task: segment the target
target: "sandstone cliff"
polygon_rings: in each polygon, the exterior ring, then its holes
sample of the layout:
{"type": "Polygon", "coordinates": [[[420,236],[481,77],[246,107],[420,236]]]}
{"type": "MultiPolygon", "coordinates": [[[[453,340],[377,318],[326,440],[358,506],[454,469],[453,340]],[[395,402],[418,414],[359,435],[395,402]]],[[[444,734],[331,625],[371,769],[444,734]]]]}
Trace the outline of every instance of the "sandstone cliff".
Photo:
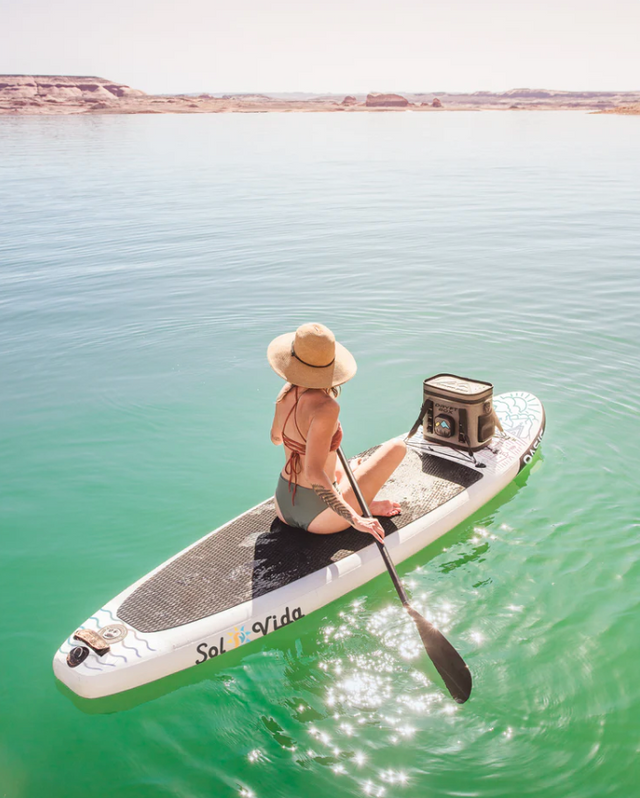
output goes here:
{"type": "Polygon", "coordinates": [[[51,106],[82,106],[89,107],[95,104],[118,104],[124,99],[143,97],[145,93],[122,84],[96,77],[40,76],[12,75],[0,75],[0,106],[8,105],[17,108],[31,106],[35,109],[51,106]]]}
{"type": "Polygon", "coordinates": [[[409,105],[409,101],[403,96],[395,94],[371,93],[367,95],[366,102],[366,107],[405,107],[409,105]]]}

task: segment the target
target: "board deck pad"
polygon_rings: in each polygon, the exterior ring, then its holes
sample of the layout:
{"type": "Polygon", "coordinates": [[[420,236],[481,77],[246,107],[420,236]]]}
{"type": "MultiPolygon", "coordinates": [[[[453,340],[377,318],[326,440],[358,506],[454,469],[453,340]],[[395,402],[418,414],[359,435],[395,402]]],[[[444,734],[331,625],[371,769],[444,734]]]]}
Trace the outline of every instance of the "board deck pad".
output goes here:
{"type": "MultiPolygon", "coordinates": [[[[127,597],[118,610],[119,619],[141,632],[160,632],[216,614],[289,584],[348,556],[373,543],[371,536],[351,528],[333,535],[315,535],[282,523],[275,515],[274,500],[269,499],[207,537],[162,568],[127,597]]],[[[467,465],[450,461],[409,448],[404,460],[385,485],[379,497],[392,498],[403,506],[401,515],[380,520],[387,535],[436,509],[482,478],[482,474],[467,465]]],[[[375,451],[375,447],[362,454],[365,459],[375,451]]]]}

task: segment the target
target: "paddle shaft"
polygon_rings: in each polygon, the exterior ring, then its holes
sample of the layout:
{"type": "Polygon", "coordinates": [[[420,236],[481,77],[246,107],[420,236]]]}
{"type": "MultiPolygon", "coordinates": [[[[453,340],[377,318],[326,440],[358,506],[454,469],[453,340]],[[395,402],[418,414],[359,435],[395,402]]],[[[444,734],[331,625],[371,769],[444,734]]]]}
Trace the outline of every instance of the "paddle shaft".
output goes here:
{"type": "MultiPolygon", "coordinates": [[[[404,607],[412,618],[418,630],[427,654],[433,663],[453,698],[460,703],[464,703],[469,697],[472,687],[472,677],[466,664],[458,652],[437,629],[410,606],[408,597],[401,583],[386,547],[376,539],[378,547],[397,592],[404,607]]],[[[373,517],[365,500],[341,447],[336,451],[362,510],[362,514],[369,518],[373,517]]]]}
{"type": "MultiPolygon", "coordinates": [[[[386,546],[374,538],[379,549],[394,585],[402,602],[405,607],[409,607],[409,601],[405,590],[401,583],[392,560],[387,550],[386,546]]],[[[373,517],[359,487],[354,475],[341,447],[339,447],[337,451],[338,456],[361,508],[364,517],[373,517]]]]}

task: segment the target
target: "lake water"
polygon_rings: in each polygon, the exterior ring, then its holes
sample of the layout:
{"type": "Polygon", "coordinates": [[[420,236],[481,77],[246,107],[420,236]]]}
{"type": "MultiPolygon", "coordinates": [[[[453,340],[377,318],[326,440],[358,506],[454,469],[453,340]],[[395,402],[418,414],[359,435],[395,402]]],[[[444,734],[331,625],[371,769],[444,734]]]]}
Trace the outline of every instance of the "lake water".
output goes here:
{"type": "Polygon", "coordinates": [[[637,793],[640,746],[638,481],[640,362],[640,134],[633,117],[519,113],[303,114],[0,118],[0,698],[0,796],[72,798],[108,792],[128,798],[419,796],[626,798],[637,793]],[[341,394],[344,447],[349,455],[409,428],[420,405],[422,378],[443,370],[493,381],[497,392],[526,389],[542,398],[549,419],[541,456],[526,475],[475,516],[400,568],[419,609],[434,614],[475,675],[472,699],[459,707],[421,677],[419,660],[405,661],[388,641],[401,614],[386,576],[264,640],[195,669],[121,696],[91,702],[74,699],[53,677],[50,661],[61,640],[105,601],[192,541],[262,500],[272,492],[283,453],[268,441],[273,403],[280,384],[264,358],[268,341],[310,319],[328,324],[358,359],[359,373],[341,394]]]}

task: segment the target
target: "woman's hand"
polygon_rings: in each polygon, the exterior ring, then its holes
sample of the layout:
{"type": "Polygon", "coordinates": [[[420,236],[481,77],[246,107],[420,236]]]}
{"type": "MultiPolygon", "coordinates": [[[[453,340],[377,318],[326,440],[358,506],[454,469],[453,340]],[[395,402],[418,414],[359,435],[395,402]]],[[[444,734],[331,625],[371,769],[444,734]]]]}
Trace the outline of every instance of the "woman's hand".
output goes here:
{"type": "Polygon", "coordinates": [[[379,521],[375,518],[364,517],[355,515],[352,520],[352,526],[359,531],[373,535],[376,540],[384,545],[384,530],[379,521]]]}

